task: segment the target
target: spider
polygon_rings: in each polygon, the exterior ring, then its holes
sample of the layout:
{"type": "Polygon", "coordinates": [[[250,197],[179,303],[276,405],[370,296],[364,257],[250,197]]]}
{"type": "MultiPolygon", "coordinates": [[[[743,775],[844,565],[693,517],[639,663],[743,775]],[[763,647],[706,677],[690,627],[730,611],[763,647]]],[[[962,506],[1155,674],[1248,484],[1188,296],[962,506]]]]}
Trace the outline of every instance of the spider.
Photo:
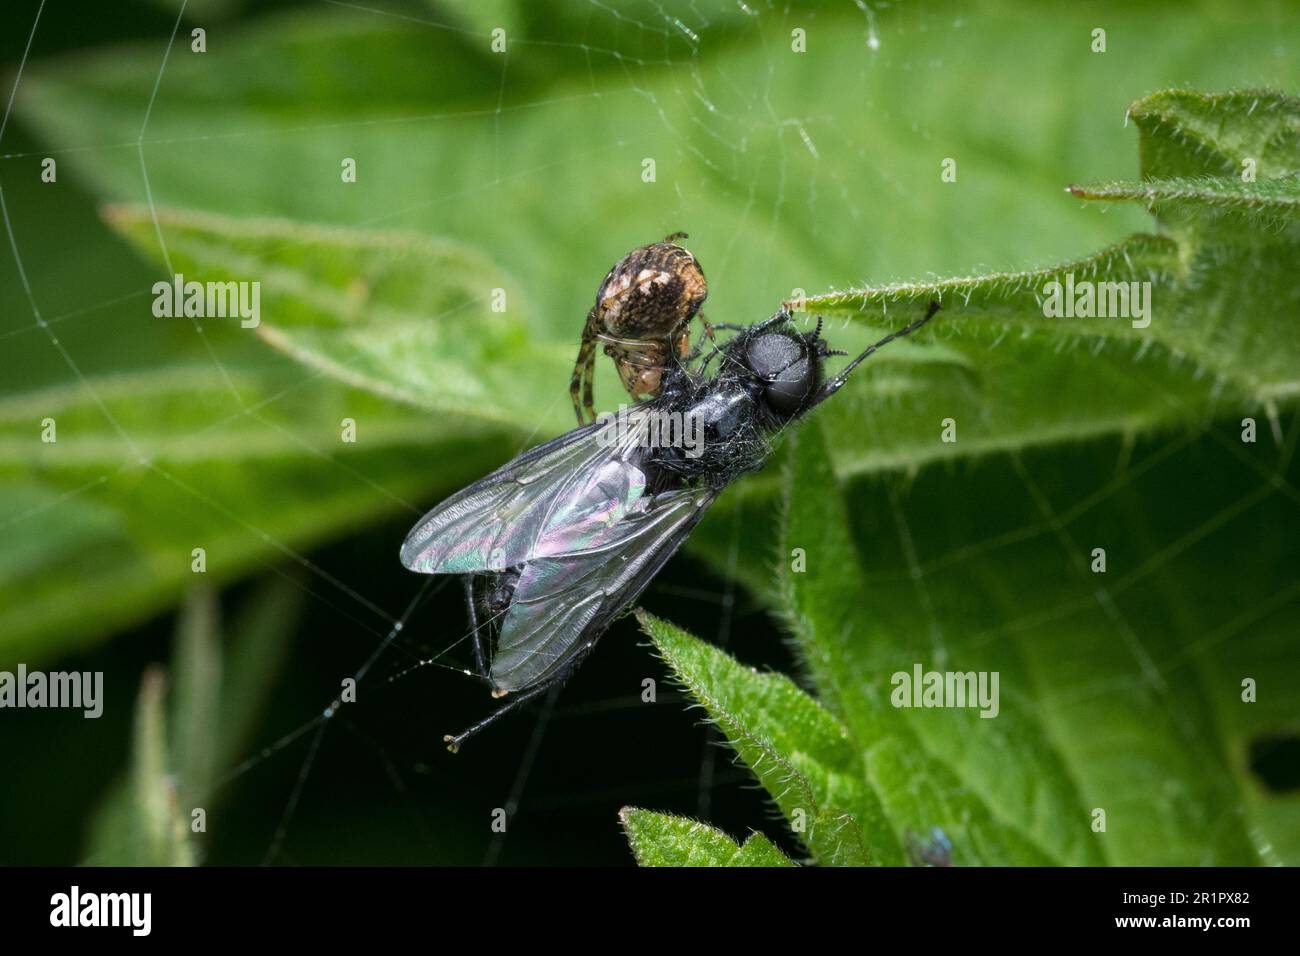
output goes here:
{"type": "MultiPolygon", "coordinates": [[[[598,290],[595,304],[588,314],[569,389],[579,425],[595,419],[593,388],[596,343],[603,342],[605,353],[613,358],[625,389],[633,399],[658,397],[670,358],[677,363],[690,358],[689,326],[707,296],[707,282],[697,259],[677,241],[688,237],[684,232],[674,232],[661,241],[638,248],[627,254],[609,271],[598,290]]],[[[713,338],[712,327],[699,315],[707,336],[713,338]]]]}

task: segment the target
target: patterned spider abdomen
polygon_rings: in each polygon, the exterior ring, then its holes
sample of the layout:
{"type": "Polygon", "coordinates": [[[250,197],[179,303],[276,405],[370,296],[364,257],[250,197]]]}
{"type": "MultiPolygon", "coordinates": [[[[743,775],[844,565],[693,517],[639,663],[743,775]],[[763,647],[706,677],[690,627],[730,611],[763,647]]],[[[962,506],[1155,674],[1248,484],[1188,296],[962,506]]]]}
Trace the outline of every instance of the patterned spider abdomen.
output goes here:
{"type": "Polygon", "coordinates": [[[695,315],[707,296],[707,285],[704,274],[693,254],[675,242],[670,239],[634,249],[613,267],[602,282],[596,297],[597,318],[601,331],[612,338],[636,340],[673,340],[695,315]]]}

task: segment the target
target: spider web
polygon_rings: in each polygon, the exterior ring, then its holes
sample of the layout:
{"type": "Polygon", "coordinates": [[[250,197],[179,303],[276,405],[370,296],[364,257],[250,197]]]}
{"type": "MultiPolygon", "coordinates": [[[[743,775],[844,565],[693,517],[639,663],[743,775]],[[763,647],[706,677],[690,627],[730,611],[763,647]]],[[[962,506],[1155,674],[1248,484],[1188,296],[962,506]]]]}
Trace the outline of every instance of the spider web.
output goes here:
{"type": "MultiPolygon", "coordinates": [[[[773,17],[788,23],[788,12],[769,4],[738,2],[726,17],[703,13],[697,4],[651,3],[632,15],[612,1],[584,0],[587,28],[603,40],[512,37],[510,48],[554,47],[586,62],[589,87],[582,95],[611,127],[628,133],[630,112],[675,154],[692,157],[691,174],[674,176],[674,201],[665,218],[690,223],[720,185],[744,197],[741,217],[706,224],[722,240],[715,262],[720,273],[736,270],[736,257],[754,255],[744,236],[801,227],[808,213],[833,201],[853,224],[871,218],[862,193],[816,162],[825,143],[846,139],[840,118],[809,102],[804,112],[789,114],[774,59],[757,89],[721,70],[706,72],[700,64],[709,45],[757,35],[760,47],[769,35],[758,26],[773,17]],[[773,137],[775,171],[755,159],[761,138],[773,137]],[[662,94],[665,70],[673,97],[662,94]],[[681,112],[687,101],[705,109],[681,112]]],[[[0,529],[36,519],[78,497],[144,471],[171,485],[308,574],[293,581],[330,614],[342,616],[371,647],[351,677],[383,691],[433,668],[467,675],[465,633],[430,650],[406,634],[412,619],[446,582],[412,582],[410,599],[396,611],[248,519],[237,501],[224,500],[166,468],[166,447],[147,455],[55,328],[145,298],[147,290],[112,292],[100,301],[46,317],[28,276],[21,240],[0,182],[0,211],[32,322],[0,333],[0,344],[33,334],[48,342],[122,443],[122,465],[70,489],[55,500],[11,516],[0,529]]],[[[950,652],[926,582],[959,563],[990,559],[1002,547],[1039,537],[1055,540],[1077,570],[1087,568],[1086,548],[1068,530],[1074,517],[1142,477],[1145,468],[1188,445],[1185,434],[1148,453],[1136,467],[1123,460],[1112,483],[1066,508],[1052,504],[1021,456],[1013,456],[1015,471],[1043,520],[935,555],[918,552],[905,497],[891,484],[885,495],[906,569],[926,621],[935,666],[942,668],[950,652]]],[[[127,149],[137,154],[139,187],[150,210],[168,276],[174,273],[155,199],[157,176],[150,165],[159,151],[199,146],[216,150],[248,140],[289,142],[305,130],[353,126],[328,120],[248,131],[217,129],[201,136],[150,138],[155,109],[186,21],[188,0],[181,0],[133,143],[63,145],[38,152],[1,154],[3,160],[127,149]]],[[[1275,466],[1242,459],[1259,473],[1260,488],[1247,500],[1228,502],[1122,579],[1092,596],[1129,650],[1141,679],[1159,688],[1165,662],[1155,660],[1113,597],[1174,559],[1183,550],[1266,495],[1280,494],[1300,506],[1300,495],[1286,479],[1299,430],[1292,423],[1275,466]]],[[[340,702],[332,700],[228,770],[216,788],[231,787],[268,761],[297,761],[291,792],[267,814],[276,821],[262,861],[288,863],[285,844],[333,727],[344,722],[340,702]]],[[[304,368],[298,381],[256,402],[247,401],[226,357],[199,320],[189,319],[195,338],[238,409],[185,436],[191,439],[248,418],[363,486],[414,521],[425,509],[262,413],[321,376],[304,368]]],[[[464,193],[490,193],[516,184],[543,187],[556,170],[581,168],[594,153],[580,144],[539,164],[503,151],[501,132],[528,114],[562,113],[573,97],[521,101],[511,96],[511,52],[500,56],[499,84],[490,119],[488,174],[464,193]]],[[[528,785],[557,712],[556,692],[535,708],[527,745],[516,761],[504,805],[511,828],[488,841],[484,863],[499,862],[516,824],[527,826],[526,806],[571,803],[583,795],[529,793],[528,785]]],[[[485,37],[475,29],[437,18],[426,4],[321,1],[324,9],[409,23],[415,28],[485,37]]],[[[737,624],[736,562],[741,548],[737,507],[720,588],[692,595],[716,606],[716,641],[725,646],[737,624]]],[[[719,773],[717,737],[705,729],[698,776],[668,784],[694,793],[697,813],[707,821],[716,788],[749,780],[745,773],[719,773]]],[[[445,192],[347,218],[357,228],[419,222],[424,211],[457,198],[445,192]]],[[[0,147],[47,4],[40,1],[0,126],[0,147]]],[[[887,46],[870,5],[855,0],[864,46],[874,54],[887,46]]],[[[367,128],[463,120],[461,114],[419,114],[365,119],[367,128]]],[[[575,710],[605,715],[643,706],[637,697],[590,700],[575,710]]],[[[916,204],[904,178],[884,170],[879,181],[899,207],[916,204]]],[[[389,759],[384,742],[365,738],[395,789],[404,789],[403,772],[389,759]]],[[[1065,604],[1004,625],[988,641],[1074,608],[1065,604]]],[[[1202,642],[1222,641],[1249,624],[1253,610],[1226,622],[1202,642]]],[[[745,263],[758,275],[790,275],[774,257],[745,263]]],[[[602,147],[605,154],[636,157],[638,144],[619,138],[602,147]]],[[[958,233],[969,263],[981,262],[986,251],[958,233]]],[[[1207,427],[1202,429],[1238,459],[1245,453],[1207,427]]],[[[577,318],[562,314],[545,320],[577,331],[577,318]]],[[[285,574],[278,561],[262,559],[267,572],[285,574]]],[[[557,384],[553,405],[566,405],[566,392],[557,384]]],[[[536,437],[552,408],[537,416],[536,437]]],[[[679,707],[680,701],[665,694],[661,704],[679,707]]],[[[755,295],[773,301],[769,289],[755,295]]]]}
{"type": "MultiPolygon", "coordinates": [[[[7,526],[38,518],[46,511],[138,469],[145,469],[228,519],[313,575],[312,585],[302,585],[309,596],[381,640],[353,677],[359,684],[387,651],[404,652],[409,662],[390,681],[429,665],[468,674],[464,667],[444,663],[447,654],[465,642],[466,634],[429,658],[401,648],[398,636],[430,588],[427,583],[401,614],[394,615],[352,586],[239,514],[238,503],[222,502],[156,462],[166,454],[145,455],[55,332],[52,326],[145,297],[146,291],[130,292],[45,319],[32,289],[1,187],[0,203],[13,256],[35,323],[4,332],[5,339],[39,329],[55,349],[121,440],[126,452],[122,466],[68,491],[56,501],[12,516],[7,526]]],[[[699,32],[708,30],[707,20],[695,19],[695,29],[661,9],[656,24],[628,17],[613,6],[590,0],[592,15],[612,19],[638,35],[634,47],[657,46],[664,52],[657,58],[594,46],[583,41],[562,44],[588,60],[592,99],[608,102],[614,99],[597,76],[593,61],[607,57],[617,62],[627,81],[626,88],[647,100],[652,113],[696,155],[703,156],[672,124],[667,108],[637,80],[648,69],[666,66],[685,69],[690,87],[700,96],[704,88],[698,66],[699,32]]],[[[329,726],[341,707],[336,699],[316,715],[283,735],[231,769],[217,782],[220,788],[305,739],[307,752],[264,859],[275,861],[329,726]]],[[[329,466],[341,469],[418,517],[422,510],[259,413],[297,387],[291,386],[250,406],[199,319],[189,319],[207,357],[225,383],[239,411],[190,434],[190,439],[228,424],[237,417],[251,418],[298,444],[329,466]]],[[[149,140],[150,121],[186,12],[189,0],[181,0],[133,146],[138,158],[140,183],[152,217],[167,274],[174,274],[165,231],[158,218],[149,163],[152,150],[178,144],[176,139],[149,140]]],[[[532,739],[520,763],[505,806],[513,820],[557,695],[552,693],[541,710],[532,739]]],[[[397,5],[387,8],[327,0],[327,4],[378,16],[399,18],[438,30],[464,30],[426,17],[422,8],[397,5]]],[[[714,748],[706,747],[698,782],[700,807],[706,808],[715,783],[714,748]]],[[[45,2],[39,4],[3,121],[7,125],[32,45],[45,12],[45,2]]],[[[537,169],[509,170],[503,164],[498,141],[493,143],[493,178],[481,188],[490,189],[513,177],[537,175],[537,169]]],[[[442,198],[438,196],[400,209],[381,212],[355,224],[363,227],[399,220],[442,198]]],[[[500,92],[493,118],[494,127],[509,121],[510,110],[505,105],[510,57],[502,57],[500,92]]],[[[730,582],[721,601],[720,637],[729,629],[734,599],[730,582]]],[[[41,155],[56,156],[113,147],[78,145],[40,151],[41,155]]],[[[486,862],[495,861],[504,846],[504,834],[490,842],[486,862]]],[[[198,138],[212,142],[243,135],[218,132],[198,138]]],[[[593,709],[626,706],[626,699],[615,699],[593,709]]],[[[552,165],[566,165],[583,156],[576,154],[552,165]]],[[[9,153],[4,159],[19,159],[31,154],[9,153]]],[[[318,374],[308,374],[300,384],[311,382],[318,374]]],[[[521,108],[546,108],[545,102],[521,108]]],[[[272,563],[266,568],[282,574],[272,563]]]]}

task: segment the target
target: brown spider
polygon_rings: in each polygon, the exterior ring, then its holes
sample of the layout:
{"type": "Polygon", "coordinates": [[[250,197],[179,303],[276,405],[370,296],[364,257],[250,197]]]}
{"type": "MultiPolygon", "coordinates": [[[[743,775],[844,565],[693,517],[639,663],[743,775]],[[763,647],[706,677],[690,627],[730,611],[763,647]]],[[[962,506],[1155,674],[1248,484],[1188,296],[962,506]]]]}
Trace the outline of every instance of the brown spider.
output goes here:
{"type": "MultiPolygon", "coordinates": [[[[707,296],[707,283],[695,256],[676,242],[688,235],[677,231],[659,242],[637,248],[621,259],[609,272],[599,287],[595,304],[588,315],[572,377],[570,392],[579,425],[595,418],[593,388],[596,342],[603,341],[605,353],[613,358],[624,386],[633,399],[658,396],[667,362],[686,360],[690,354],[689,325],[707,296]]],[[[712,329],[700,315],[706,332],[712,339],[712,329]]]]}

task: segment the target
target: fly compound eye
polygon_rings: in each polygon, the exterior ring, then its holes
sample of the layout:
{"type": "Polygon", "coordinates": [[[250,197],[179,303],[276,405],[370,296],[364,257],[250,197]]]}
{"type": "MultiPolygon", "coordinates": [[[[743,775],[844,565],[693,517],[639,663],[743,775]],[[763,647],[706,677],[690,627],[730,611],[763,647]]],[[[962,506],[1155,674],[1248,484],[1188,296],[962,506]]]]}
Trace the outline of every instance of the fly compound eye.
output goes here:
{"type": "Polygon", "coordinates": [[[766,383],[764,391],[766,402],[776,414],[785,417],[795,415],[814,386],[815,372],[802,340],[780,333],[769,333],[757,336],[747,347],[747,361],[751,370],[766,383]]]}

